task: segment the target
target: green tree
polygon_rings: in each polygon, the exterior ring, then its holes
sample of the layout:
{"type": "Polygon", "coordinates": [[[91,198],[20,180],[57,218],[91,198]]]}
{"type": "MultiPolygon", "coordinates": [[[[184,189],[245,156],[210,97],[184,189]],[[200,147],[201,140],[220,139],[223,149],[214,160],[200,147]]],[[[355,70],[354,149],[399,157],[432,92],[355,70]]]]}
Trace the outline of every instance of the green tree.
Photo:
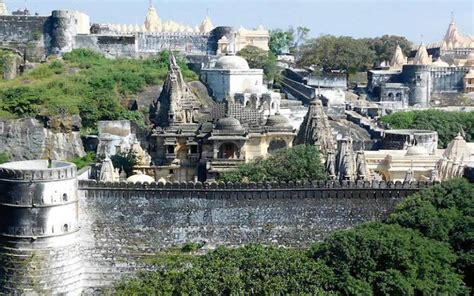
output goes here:
{"type": "Polygon", "coordinates": [[[277,67],[276,57],[271,53],[254,46],[249,45],[244,48],[240,50],[237,54],[238,55],[246,59],[249,64],[250,68],[260,69],[264,70],[265,77],[267,81],[274,81],[279,75],[279,71],[277,67]]]}
{"type": "Polygon", "coordinates": [[[362,39],[367,45],[369,49],[375,52],[376,57],[374,61],[376,65],[377,65],[384,61],[390,61],[392,58],[395,51],[397,45],[399,45],[406,57],[410,52],[413,44],[404,37],[392,35],[382,35],[384,36],[373,38],[368,38],[362,39]]]}
{"type": "Polygon", "coordinates": [[[125,171],[128,177],[129,176],[133,175],[133,168],[137,163],[137,157],[133,153],[129,153],[125,154],[126,153],[121,153],[111,156],[110,158],[112,162],[114,167],[117,168],[125,170],[125,171]]]}
{"type": "Polygon", "coordinates": [[[390,128],[397,129],[416,129],[437,131],[439,138],[439,148],[445,148],[454,139],[459,132],[464,131],[465,141],[474,141],[474,112],[448,112],[436,110],[423,110],[419,111],[399,112],[381,117],[380,120],[383,123],[389,124],[390,128]]]}
{"type": "Polygon", "coordinates": [[[460,295],[467,291],[461,278],[455,271],[451,264],[455,263],[456,257],[447,244],[424,238],[415,230],[407,229],[397,225],[388,225],[380,223],[368,223],[350,230],[338,232],[326,239],[323,243],[314,245],[311,251],[313,258],[323,260],[335,273],[335,289],[343,294],[384,295],[432,295],[437,294],[460,295]]]}
{"type": "Polygon", "coordinates": [[[150,272],[142,274],[139,279],[121,283],[116,291],[118,295],[159,295],[163,294],[186,295],[276,295],[301,294],[322,295],[324,291],[322,287],[328,286],[332,278],[331,270],[319,262],[311,259],[304,251],[255,245],[250,245],[241,248],[231,249],[221,247],[203,256],[199,256],[188,264],[179,264],[166,271],[150,272]]]}
{"type": "Polygon", "coordinates": [[[365,42],[346,36],[337,37],[329,35],[325,35],[309,41],[301,48],[301,56],[297,63],[301,66],[314,66],[324,72],[329,72],[333,70],[337,70],[352,73],[359,71],[364,71],[371,67],[375,58],[375,55],[373,51],[369,49],[365,42]]]}
{"type": "Polygon", "coordinates": [[[282,181],[286,182],[293,181],[306,181],[310,182],[316,180],[327,180],[327,175],[325,169],[320,160],[320,154],[316,147],[309,145],[300,145],[292,148],[279,150],[269,156],[265,159],[259,159],[251,163],[242,165],[237,170],[223,173],[219,176],[219,180],[226,182],[238,182],[249,181],[253,182],[272,181],[282,181]]]}
{"type": "Polygon", "coordinates": [[[395,211],[386,222],[400,225],[407,228],[414,229],[418,231],[428,238],[443,242],[449,243],[458,256],[456,266],[464,277],[467,285],[472,289],[474,288],[474,188],[474,184],[470,184],[466,179],[455,179],[447,182],[444,182],[429,189],[420,192],[413,195],[400,204],[395,211]]]}
{"type": "Polygon", "coordinates": [[[289,30],[285,31],[281,29],[270,30],[270,38],[269,43],[270,51],[276,56],[289,51],[292,47],[294,43],[294,35],[292,30],[289,30]]]}

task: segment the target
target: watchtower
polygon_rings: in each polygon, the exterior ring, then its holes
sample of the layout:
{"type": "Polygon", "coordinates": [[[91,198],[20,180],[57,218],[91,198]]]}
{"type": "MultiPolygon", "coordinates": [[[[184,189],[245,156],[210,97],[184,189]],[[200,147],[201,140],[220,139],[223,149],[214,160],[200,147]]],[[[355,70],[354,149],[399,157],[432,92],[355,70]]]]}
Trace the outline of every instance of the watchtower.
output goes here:
{"type": "Polygon", "coordinates": [[[4,293],[9,295],[24,294],[55,295],[59,294],[80,295],[82,288],[82,267],[79,246],[79,225],[76,168],[74,164],[58,161],[36,160],[32,161],[11,162],[0,166],[0,294],[4,293]]]}

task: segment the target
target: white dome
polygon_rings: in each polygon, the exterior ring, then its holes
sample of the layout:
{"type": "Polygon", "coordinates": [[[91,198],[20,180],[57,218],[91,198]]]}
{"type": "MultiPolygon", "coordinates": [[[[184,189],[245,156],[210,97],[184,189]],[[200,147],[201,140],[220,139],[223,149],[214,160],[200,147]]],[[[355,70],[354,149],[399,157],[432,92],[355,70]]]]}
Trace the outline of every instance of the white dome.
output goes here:
{"type": "Polygon", "coordinates": [[[246,70],[250,69],[248,64],[246,60],[244,58],[237,56],[224,56],[220,58],[216,61],[215,68],[218,69],[229,69],[246,70]]]}
{"type": "Polygon", "coordinates": [[[407,149],[406,156],[416,156],[429,155],[427,149],[422,146],[412,146],[407,149]]]}
{"type": "Polygon", "coordinates": [[[449,67],[449,64],[443,61],[442,61],[439,57],[436,61],[431,64],[431,66],[438,67],[449,67]]]}
{"type": "Polygon", "coordinates": [[[132,183],[151,183],[155,182],[155,179],[153,177],[143,174],[136,174],[134,175],[133,175],[128,178],[127,177],[127,182],[132,183]]]}
{"type": "Polygon", "coordinates": [[[266,86],[262,85],[253,85],[245,90],[245,93],[257,94],[261,94],[266,93],[268,92],[268,88],[266,86]]]}

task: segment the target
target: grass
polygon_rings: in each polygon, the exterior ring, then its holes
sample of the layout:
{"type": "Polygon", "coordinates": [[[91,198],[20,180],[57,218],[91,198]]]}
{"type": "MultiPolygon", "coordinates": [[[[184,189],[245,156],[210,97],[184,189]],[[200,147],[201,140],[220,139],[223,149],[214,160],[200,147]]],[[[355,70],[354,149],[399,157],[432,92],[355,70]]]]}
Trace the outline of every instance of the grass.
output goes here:
{"type": "MultiPolygon", "coordinates": [[[[141,111],[127,111],[119,102],[123,99],[131,99],[148,86],[160,85],[166,76],[169,63],[169,52],[165,51],[152,58],[135,60],[129,59],[107,59],[102,55],[93,51],[80,49],[64,55],[63,59],[52,58],[20,77],[8,81],[0,80],[0,118],[12,118],[33,117],[37,115],[52,116],[60,114],[79,114],[83,120],[83,127],[88,128],[93,128],[98,120],[113,120],[128,119],[144,126],[144,117],[141,111]]],[[[188,69],[183,59],[177,58],[186,80],[197,80],[197,74],[188,69]]]]}

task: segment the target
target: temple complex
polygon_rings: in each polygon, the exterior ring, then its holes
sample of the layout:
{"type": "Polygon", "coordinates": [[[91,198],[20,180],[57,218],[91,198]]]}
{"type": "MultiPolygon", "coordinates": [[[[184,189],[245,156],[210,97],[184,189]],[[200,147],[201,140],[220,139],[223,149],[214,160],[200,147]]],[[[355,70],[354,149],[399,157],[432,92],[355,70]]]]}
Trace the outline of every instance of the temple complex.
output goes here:
{"type": "Polygon", "coordinates": [[[472,37],[464,36],[460,34],[453,20],[452,21],[442,43],[436,48],[434,43],[428,46],[421,43],[413,53],[412,57],[405,57],[398,45],[388,67],[368,71],[368,79],[367,90],[372,100],[377,101],[383,110],[398,110],[413,107],[426,107],[433,105],[435,101],[444,101],[443,104],[449,105],[449,101],[442,98],[449,93],[451,97],[471,92],[467,77],[470,70],[474,69],[474,44],[472,37]]]}

